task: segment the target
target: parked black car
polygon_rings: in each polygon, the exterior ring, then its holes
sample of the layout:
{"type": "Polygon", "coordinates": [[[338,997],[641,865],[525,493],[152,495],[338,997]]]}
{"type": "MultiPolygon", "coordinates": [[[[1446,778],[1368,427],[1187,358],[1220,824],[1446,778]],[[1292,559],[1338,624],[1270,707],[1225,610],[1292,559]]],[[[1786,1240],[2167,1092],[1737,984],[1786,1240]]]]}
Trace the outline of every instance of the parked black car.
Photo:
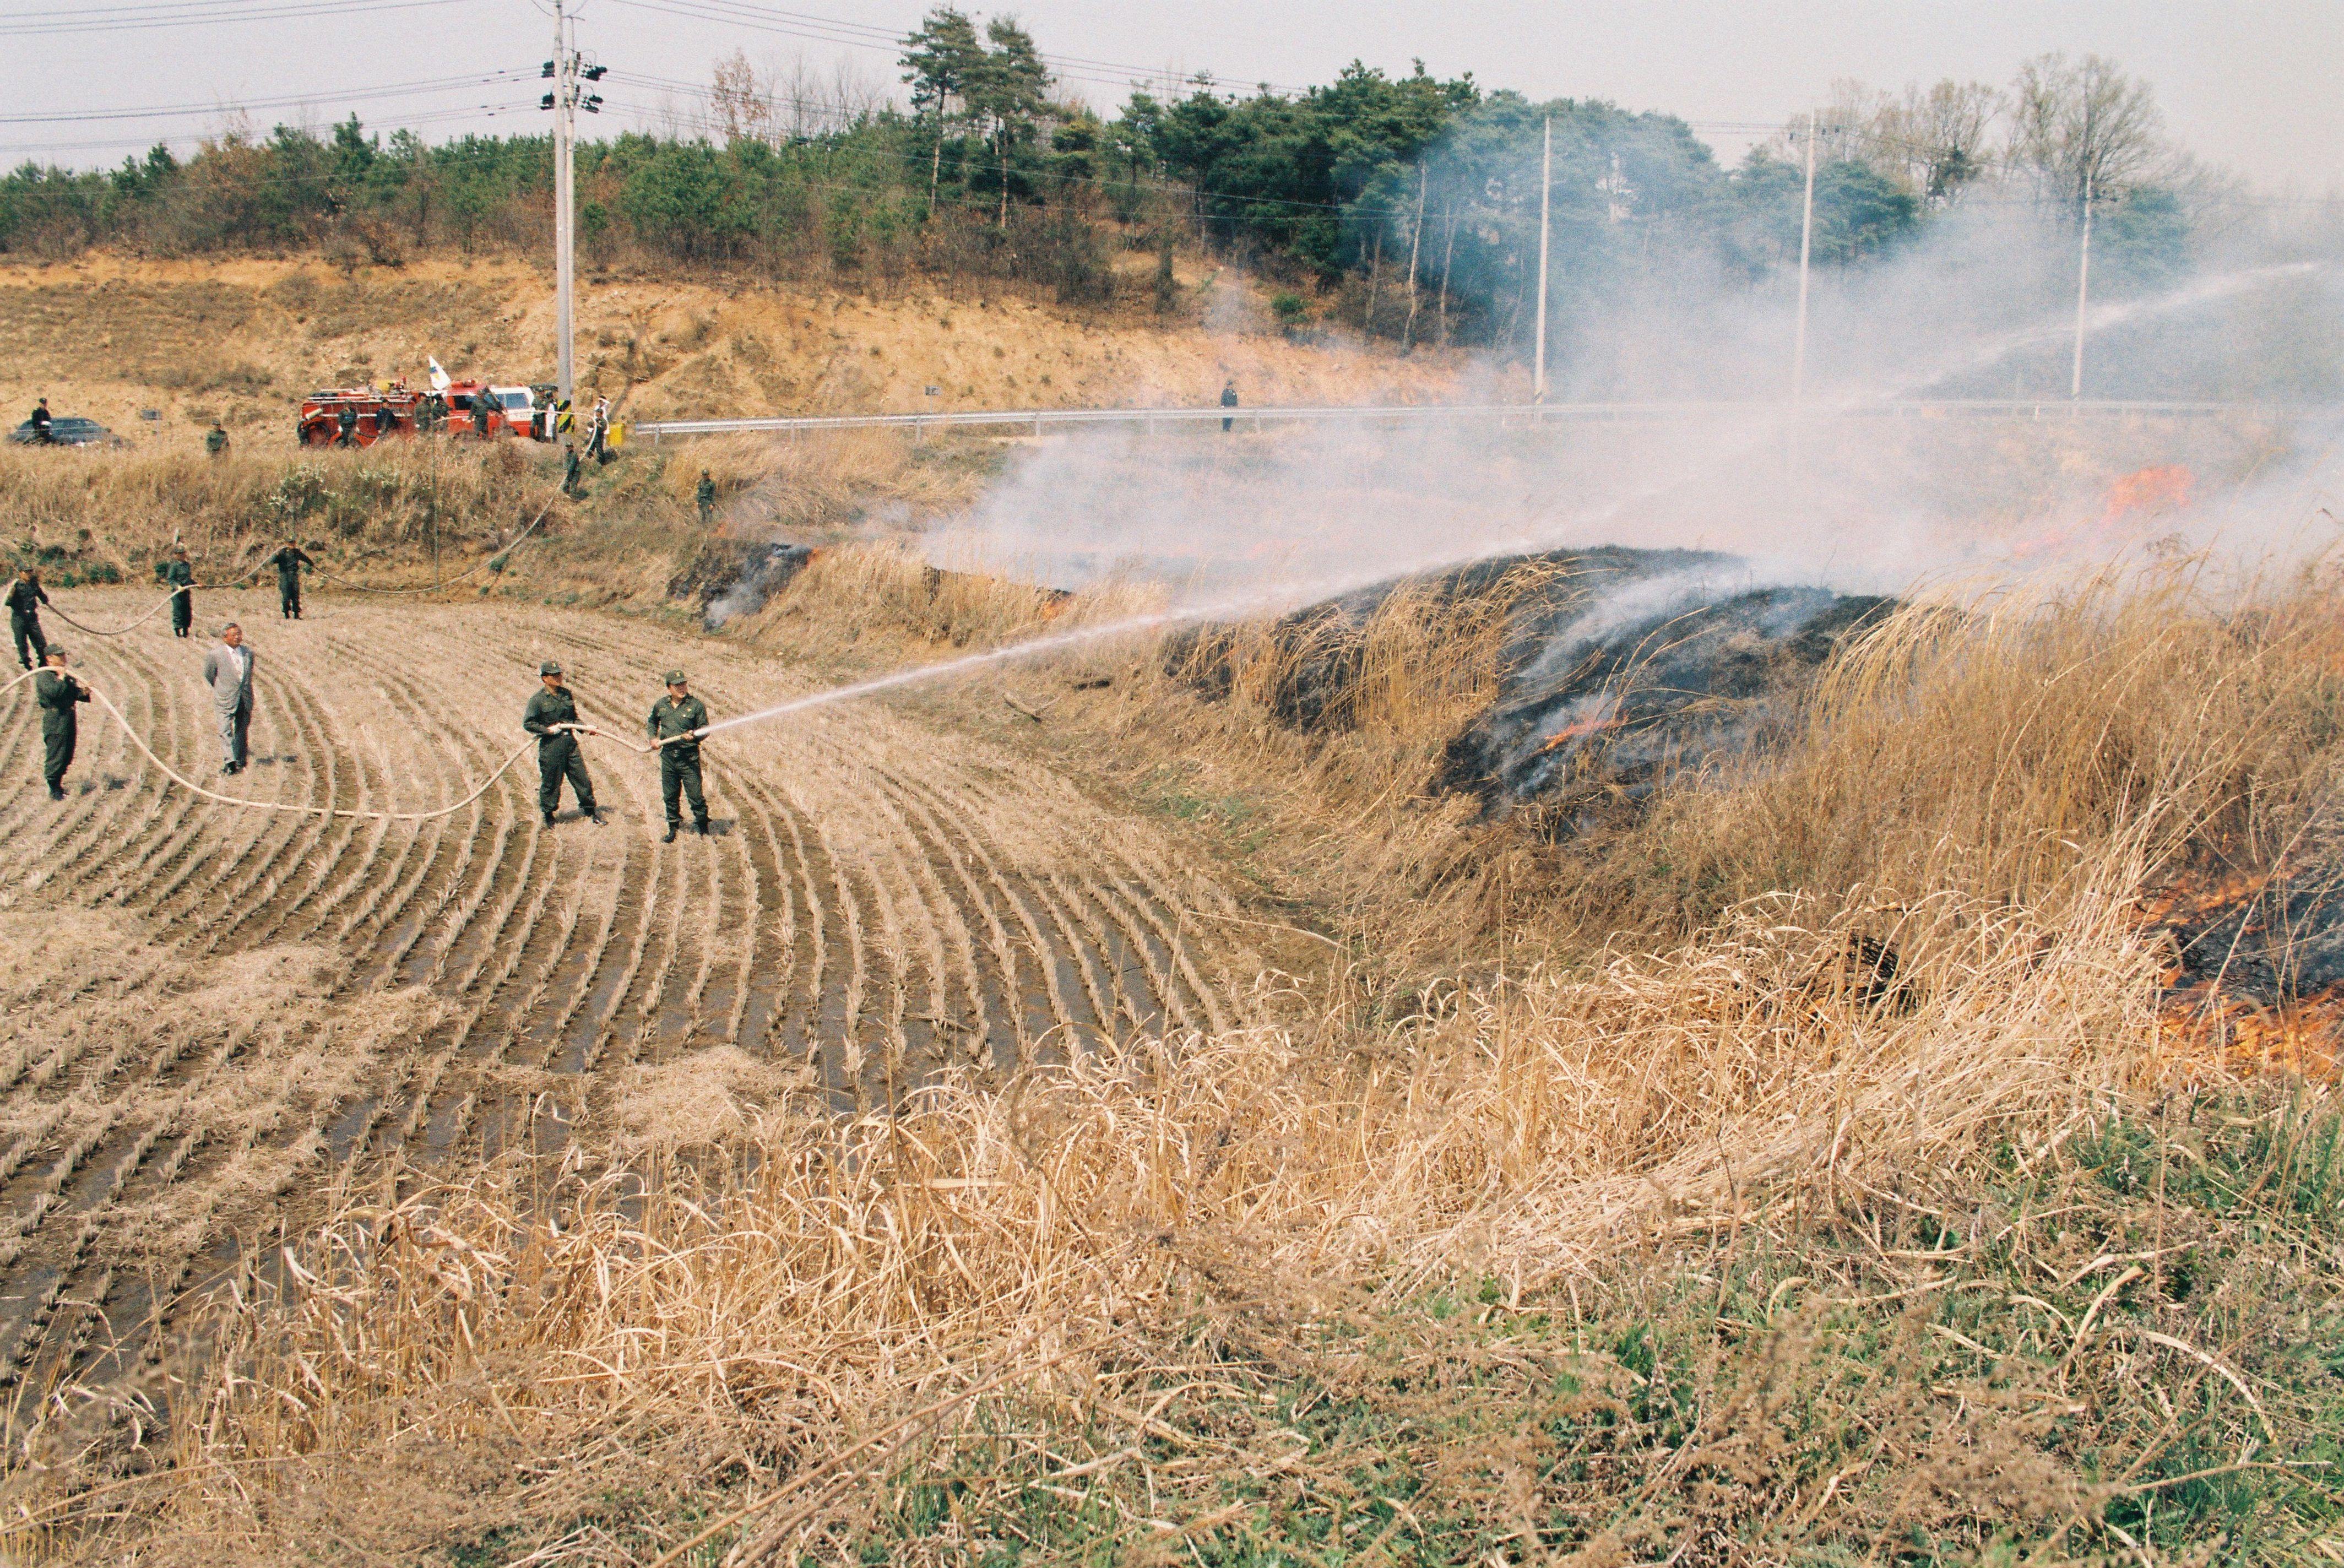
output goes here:
{"type": "MultiPolygon", "coordinates": [[[[121,439],[95,420],[82,416],[56,416],[50,422],[50,444],[60,446],[114,445],[123,444],[121,439]]],[[[35,427],[29,419],[8,433],[7,440],[11,444],[28,445],[35,443],[35,427]]]]}

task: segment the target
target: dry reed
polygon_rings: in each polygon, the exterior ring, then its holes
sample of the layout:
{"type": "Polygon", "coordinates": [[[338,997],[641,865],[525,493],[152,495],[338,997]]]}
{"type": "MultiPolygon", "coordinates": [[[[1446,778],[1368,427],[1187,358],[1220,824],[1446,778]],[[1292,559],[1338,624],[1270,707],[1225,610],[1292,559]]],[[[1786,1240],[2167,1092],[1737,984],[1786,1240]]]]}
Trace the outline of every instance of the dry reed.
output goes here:
{"type": "MultiPolygon", "coordinates": [[[[391,1209],[357,1205],[289,1256],[287,1290],[231,1305],[167,1472],[136,1494],[166,1531],[158,1559],[288,1550],[308,1518],[296,1496],[363,1464],[415,1467],[443,1448],[502,1455],[544,1482],[484,1481],[511,1520],[595,1487],[616,1445],[636,1482],[665,1464],[661,1520],[722,1472],[755,1492],[786,1486],[823,1455],[1020,1360],[1031,1372],[995,1404],[1076,1426],[1160,1389],[1239,1375],[1220,1360],[1263,1321],[1308,1323],[1485,1278],[1510,1302],[1562,1297],[1631,1249],[1753,1228],[1795,1206],[1928,1205],[1995,1148],[2029,1162],[2124,1105],[2156,1067],[2159,957],[2135,929],[2141,886],[2195,855],[2275,854],[2319,794],[2338,693],[2331,589],[2310,582],[2217,613],[2177,582],[1967,614],[1909,612],[1844,656],[1783,733],[1736,766],[1670,790],[1649,819],[1591,853],[1545,845],[1545,884],[1514,911],[1586,929],[1591,912],[1632,917],[1601,959],[1427,970],[1309,1030],[1138,1041],[999,1087],[949,1080],[888,1114],[843,1123],[776,1106],[745,1148],[633,1153],[629,1166],[510,1164],[391,1209]]],[[[1262,723],[1269,655],[1233,661],[1232,698],[1187,732],[1307,764],[1285,807],[1341,852],[1413,815],[1454,844],[1489,834],[1397,798],[1445,723],[1488,688],[1489,627],[1435,632],[1405,603],[1369,645],[1353,729],[1302,745],[1262,723]]],[[[837,561],[829,582],[916,628],[911,561],[873,553],[837,561]]],[[[999,636],[1036,612],[1015,601],[975,611],[976,635],[999,636]]],[[[728,1562],[813,1543],[745,1531],[728,1562]]],[[[1122,723],[1169,696],[1123,697],[1122,723]]],[[[690,1532],[649,1524],[662,1550],[690,1532]]]]}

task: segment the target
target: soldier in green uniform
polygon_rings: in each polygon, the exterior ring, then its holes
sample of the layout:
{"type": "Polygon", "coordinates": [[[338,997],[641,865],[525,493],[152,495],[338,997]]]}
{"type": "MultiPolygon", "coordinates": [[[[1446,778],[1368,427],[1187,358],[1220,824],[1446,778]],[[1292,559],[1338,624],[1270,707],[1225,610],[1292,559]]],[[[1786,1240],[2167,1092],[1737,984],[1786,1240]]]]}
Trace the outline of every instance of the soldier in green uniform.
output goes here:
{"type": "Polygon", "coordinates": [[[562,780],[567,777],[583,816],[600,824],[592,787],[574,731],[591,733],[600,733],[579,723],[574,697],[566,690],[561,665],[548,660],[541,664],[541,690],[530,698],[524,713],[524,730],[538,737],[541,776],[540,804],[545,826],[553,826],[562,780]]]}
{"type": "Polygon", "coordinates": [[[315,562],[289,537],[281,548],[268,559],[277,570],[280,598],[280,618],[302,619],[299,570],[304,565],[314,566],[315,562]]]}
{"type": "Polygon", "coordinates": [[[661,776],[667,826],[663,843],[673,843],[681,828],[680,795],[689,798],[698,833],[705,837],[709,831],[709,818],[703,794],[699,734],[710,723],[705,703],[689,693],[685,672],[674,669],[666,673],[667,694],[653,703],[649,719],[649,733],[654,744],[661,744],[661,776]]]}
{"type": "Polygon", "coordinates": [[[709,470],[704,469],[696,487],[696,499],[701,523],[704,528],[712,524],[717,491],[709,470]]]}
{"type": "Polygon", "coordinates": [[[15,648],[21,669],[35,669],[36,661],[45,660],[46,641],[38,619],[38,606],[50,602],[41,584],[37,568],[23,567],[5,595],[15,648]]]}
{"type": "Polygon", "coordinates": [[[220,422],[216,418],[205,438],[205,447],[209,457],[218,459],[227,453],[229,444],[229,439],[220,422]]]}
{"type": "Polygon", "coordinates": [[[576,444],[572,441],[565,445],[563,493],[574,499],[581,494],[580,475],[581,461],[576,444]]]}
{"type": "Polygon", "coordinates": [[[36,703],[41,712],[45,753],[44,774],[51,800],[64,800],[63,779],[74,757],[77,737],[76,704],[90,701],[90,690],[66,672],[67,653],[63,645],[52,645],[45,651],[45,666],[35,679],[36,703]]]}
{"type": "Polygon", "coordinates": [[[183,639],[191,636],[192,614],[192,590],[195,579],[185,547],[174,547],[171,561],[157,565],[157,577],[177,590],[171,600],[173,634],[183,639]]]}

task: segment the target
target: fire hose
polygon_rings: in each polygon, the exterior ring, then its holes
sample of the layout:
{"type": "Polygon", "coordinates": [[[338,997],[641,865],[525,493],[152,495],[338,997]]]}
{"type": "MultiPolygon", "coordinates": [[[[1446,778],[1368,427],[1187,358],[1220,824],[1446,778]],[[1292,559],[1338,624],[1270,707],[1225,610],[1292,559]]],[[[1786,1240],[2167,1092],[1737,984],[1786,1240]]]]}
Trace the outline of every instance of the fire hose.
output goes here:
{"type": "MultiPolygon", "coordinates": [[[[157,755],[105,693],[77,676],[67,676],[81,684],[116,723],[137,750],[165,776],[195,794],[220,804],[280,813],[338,818],[409,822],[422,822],[450,815],[472,804],[518,763],[536,743],[535,737],[522,744],[461,800],[445,807],[418,812],[397,812],[268,802],[221,794],[188,779],[157,755]]],[[[559,730],[610,740],[641,754],[652,754],[668,744],[699,736],[702,732],[672,737],[647,747],[581,723],[551,726],[559,730]]],[[[27,670],[0,685],[0,696],[42,671],[27,670]]]]}
{"type": "Polygon", "coordinates": [[[122,626],[111,629],[94,626],[82,622],[52,602],[47,607],[60,620],[80,631],[93,635],[116,636],[126,634],[158,613],[182,592],[191,592],[199,587],[207,591],[217,591],[236,586],[249,579],[268,562],[265,557],[240,575],[219,583],[198,583],[172,588],[156,605],[122,626]]]}
{"type": "Polygon", "coordinates": [[[529,538],[545,520],[561,492],[557,490],[528,527],[510,543],[484,557],[465,572],[429,585],[401,588],[378,588],[359,583],[313,565],[312,573],[340,585],[345,591],[385,596],[402,596],[440,592],[448,585],[464,581],[487,566],[503,561],[529,538]]]}

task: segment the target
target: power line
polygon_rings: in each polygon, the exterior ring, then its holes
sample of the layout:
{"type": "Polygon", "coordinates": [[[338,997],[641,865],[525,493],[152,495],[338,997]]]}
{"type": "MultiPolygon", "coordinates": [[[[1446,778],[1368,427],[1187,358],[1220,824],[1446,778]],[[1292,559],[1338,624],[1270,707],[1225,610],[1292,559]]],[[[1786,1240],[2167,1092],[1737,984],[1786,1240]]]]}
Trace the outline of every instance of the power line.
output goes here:
{"type": "Polygon", "coordinates": [[[34,19],[0,18],[0,36],[25,37],[136,31],[202,25],[262,22],[328,15],[341,16],[362,13],[397,11],[458,3],[458,0],[349,0],[344,4],[330,4],[324,0],[288,0],[285,3],[228,8],[215,5],[185,13],[132,14],[79,21],[66,17],[34,19]]]}
{"type": "Polygon", "coordinates": [[[223,104],[154,106],[130,109],[0,116],[0,125],[42,125],[213,116],[246,111],[308,106],[326,99],[337,104],[379,101],[520,80],[530,74],[508,69],[481,76],[454,76],[368,88],[293,96],[223,104]]]}

